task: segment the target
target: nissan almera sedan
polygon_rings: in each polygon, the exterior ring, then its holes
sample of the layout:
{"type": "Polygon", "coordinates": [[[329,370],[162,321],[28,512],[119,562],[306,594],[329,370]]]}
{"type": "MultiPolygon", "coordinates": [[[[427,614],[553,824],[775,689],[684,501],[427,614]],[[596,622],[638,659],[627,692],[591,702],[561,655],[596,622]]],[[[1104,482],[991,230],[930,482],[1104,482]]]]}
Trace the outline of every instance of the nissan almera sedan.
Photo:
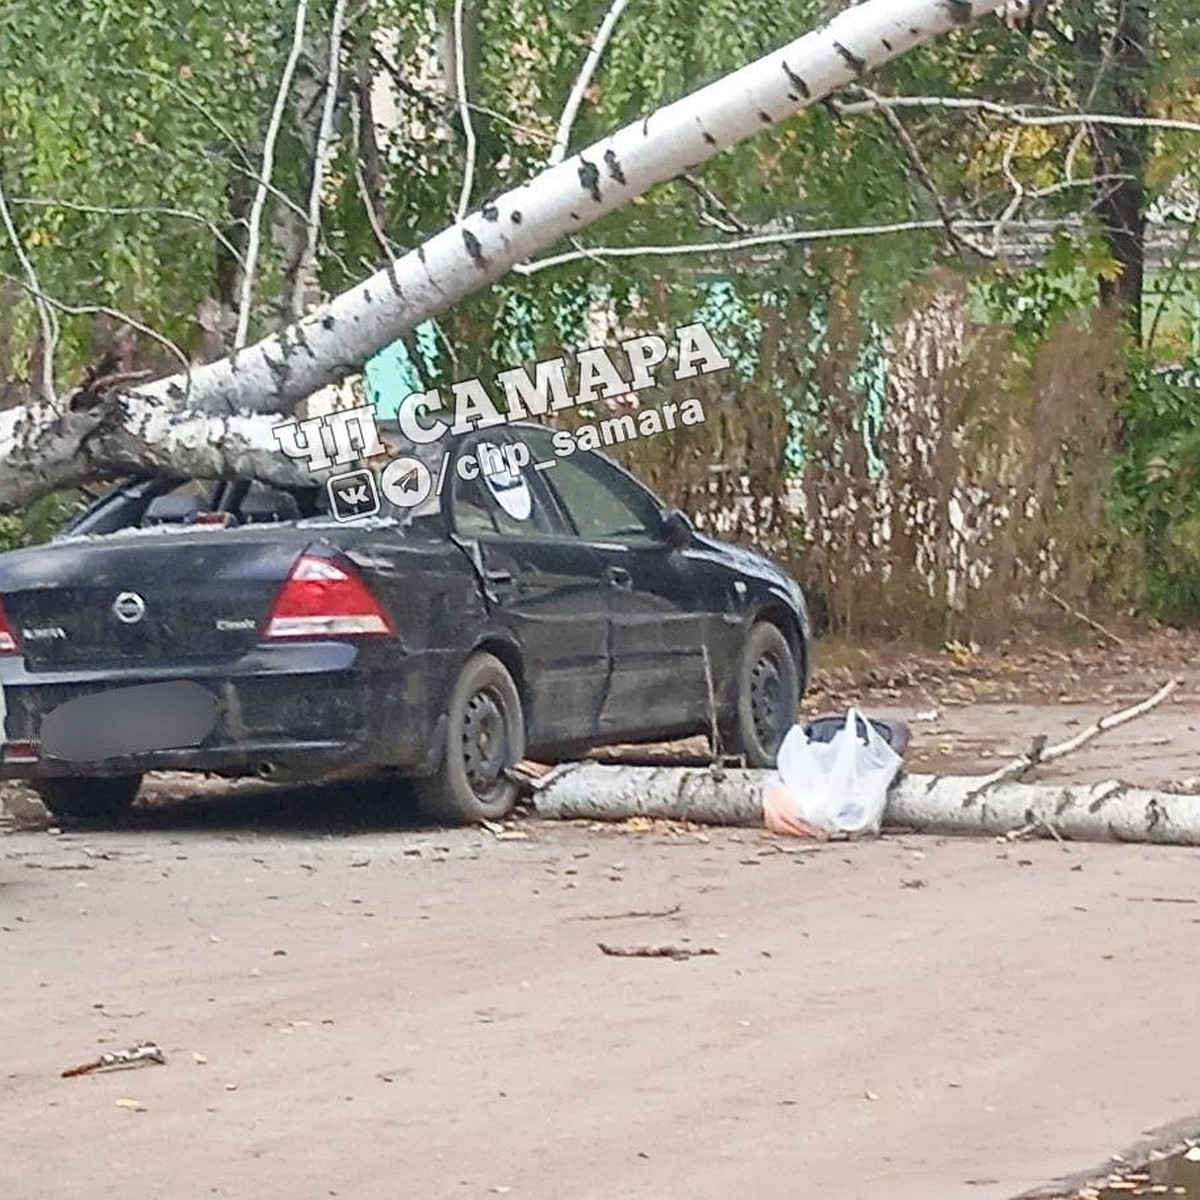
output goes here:
{"type": "Polygon", "coordinates": [[[326,486],[279,489],[246,480],[136,479],[109,492],[49,543],[0,555],[0,778],[31,782],[60,817],[105,818],[133,804],[144,773],[167,769],[295,781],[383,773],[411,777],[430,820],[459,823],[502,817],[518,797],[508,769],[521,758],[560,759],[605,743],[666,740],[718,730],[722,753],[770,766],[803,694],[809,670],[810,625],[801,589],[780,566],[760,554],[705,536],[617,464],[593,451],[556,456],[547,427],[515,424],[411,449],[417,464],[367,516],[353,510],[372,488],[346,491],[346,512],[326,486]],[[518,442],[531,453],[506,454],[518,442]]]}

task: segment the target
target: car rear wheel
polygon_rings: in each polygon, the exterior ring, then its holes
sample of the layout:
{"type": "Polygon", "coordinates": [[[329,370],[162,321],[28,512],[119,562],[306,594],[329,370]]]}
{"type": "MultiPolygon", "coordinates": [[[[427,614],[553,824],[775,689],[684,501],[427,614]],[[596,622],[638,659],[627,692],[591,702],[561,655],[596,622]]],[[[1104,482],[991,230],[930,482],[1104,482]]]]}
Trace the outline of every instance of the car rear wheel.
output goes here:
{"type": "Polygon", "coordinates": [[[39,780],[34,787],[51,813],[60,818],[92,820],[116,817],[131,808],[142,783],[141,775],[107,778],[84,778],[68,777],[39,780]]]}
{"type": "Polygon", "coordinates": [[[508,669],[493,655],[481,652],[472,656],[465,665],[451,693],[447,709],[446,742],[441,767],[433,777],[415,781],[421,810],[426,818],[444,824],[463,824],[500,819],[511,810],[519,795],[517,786],[507,778],[506,770],[525,755],[525,726],[519,693],[508,669]]]}
{"type": "Polygon", "coordinates": [[[726,750],[729,754],[744,756],[747,766],[757,768],[774,767],[779,747],[796,718],[799,694],[799,673],[791,647],[779,629],[768,622],[759,622],[753,626],[744,645],[737,669],[734,711],[723,733],[726,750]]]}

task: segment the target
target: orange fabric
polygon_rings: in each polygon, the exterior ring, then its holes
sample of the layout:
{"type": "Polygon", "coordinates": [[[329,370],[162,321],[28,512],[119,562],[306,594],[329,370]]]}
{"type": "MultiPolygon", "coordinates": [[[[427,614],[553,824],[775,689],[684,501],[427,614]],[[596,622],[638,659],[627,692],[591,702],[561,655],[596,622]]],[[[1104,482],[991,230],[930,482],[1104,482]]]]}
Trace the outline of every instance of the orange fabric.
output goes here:
{"type": "Polygon", "coordinates": [[[763,796],[764,825],[770,831],[779,835],[822,840],[827,840],[827,834],[808,825],[797,817],[787,791],[780,782],[776,782],[767,787],[763,796]]]}

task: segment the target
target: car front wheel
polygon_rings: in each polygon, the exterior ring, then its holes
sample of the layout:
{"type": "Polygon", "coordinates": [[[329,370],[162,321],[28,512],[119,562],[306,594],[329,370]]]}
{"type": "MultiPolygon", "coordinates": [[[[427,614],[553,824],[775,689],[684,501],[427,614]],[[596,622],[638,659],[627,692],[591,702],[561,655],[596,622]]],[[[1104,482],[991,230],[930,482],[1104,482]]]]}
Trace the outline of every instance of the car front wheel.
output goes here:
{"type": "Polygon", "coordinates": [[[727,753],[745,758],[747,767],[766,768],[775,766],[777,753],[784,737],[796,720],[799,695],[799,673],[791,647],[779,629],[768,622],[759,622],[752,627],[744,645],[737,669],[734,707],[723,733],[727,753]]]}
{"type": "Polygon", "coordinates": [[[142,783],[142,776],[137,775],[108,778],[66,777],[38,780],[34,787],[51,813],[58,818],[96,820],[117,817],[131,808],[142,783]]]}
{"type": "Polygon", "coordinates": [[[453,688],[447,708],[446,739],[442,765],[434,776],[416,781],[422,815],[435,822],[454,825],[501,819],[511,810],[518,797],[518,787],[507,776],[506,770],[525,755],[525,727],[519,692],[508,669],[494,656],[480,651],[468,659],[453,688]]]}

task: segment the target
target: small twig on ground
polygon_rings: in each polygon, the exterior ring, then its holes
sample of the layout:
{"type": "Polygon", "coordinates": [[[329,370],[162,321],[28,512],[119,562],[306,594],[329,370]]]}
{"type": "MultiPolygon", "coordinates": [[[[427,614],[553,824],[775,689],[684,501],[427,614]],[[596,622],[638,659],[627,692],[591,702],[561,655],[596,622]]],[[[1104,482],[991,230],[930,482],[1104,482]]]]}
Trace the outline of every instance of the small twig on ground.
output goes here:
{"type": "Polygon", "coordinates": [[[62,1071],[61,1078],[69,1078],[111,1068],[121,1068],[130,1067],[145,1063],[165,1064],[166,1060],[164,1052],[154,1043],[142,1043],[128,1050],[108,1052],[91,1061],[62,1071]]]}
{"type": "Polygon", "coordinates": [[[1039,828],[1038,822],[1031,822],[1014,829],[1009,830],[1001,836],[997,837],[997,841],[1010,842],[1019,841],[1027,837],[1032,833],[1039,828]]]}
{"type": "Polygon", "coordinates": [[[685,185],[699,197],[704,206],[700,219],[725,233],[738,234],[748,234],[753,232],[753,228],[743,220],[705,183],[690,173],[686,172],[676,177],[677,181],[685,185]]]}
{"type": "Polygon", "coordinates": [[[973,803],[986,791],[1001,782],[1020,779],[1037,765],[1055,760],[1075,751],[1097,736],[1142,716],[1165,701],[1178,689],[1180,681],[1175,679],[1168,682],[1153,695],[1133,706],[1105,716],[1067,740],[1045,747],[1043,734],[1035,739],[1029,751],[982,779],[964,800],[964,807],[973,803]]]}
{"type": "Polygon", "coordinates": [[[1039,818],[1038,824],[1043,827],[1049,832],[1056,842],[1065,849],[1067,848],[1065,840],[1059,833],[1052,822],[1044,818],[1039,818]]]}
{"type": "Polygon", "coordinates": [[[707,947],[694,948],[671,944],[663,945],[649,945],[625,947],[614,946],[604,943],[596,943],[603,954],[616,957],[651,958],[668,958],[674,960],[683,960],[703,956],[714,956],[719,953],[715,948],[707,947]]]}
{"type": "Polygon", "coordinates": [[[1055,593],[1044,587],[1042,587],[1043,593],[1064,612],[1078,620],[1116,645],[1123,648],[1127,647],[1127,642],[1084,613],[1069,604],[1055,593]]]}
{"type": "Polygon", "coordinates": [[[522,760],[505,770],[505,776],[526,790],[536,793],[541,791],[560,778],[578,768],[583,764],[576,762],[561,763],[554,766],[536,763],[530,760],[522,760]]]}
{"type": "Polygon", "coordinates": [[[668,908],[656,910],[631,910],[618,913],[585,915],[569,919],[577,921],[603,921],[627,919],[644,919],[663,918],[675,915],[682,911],[682,903],[678,903],[668,908]]]}

